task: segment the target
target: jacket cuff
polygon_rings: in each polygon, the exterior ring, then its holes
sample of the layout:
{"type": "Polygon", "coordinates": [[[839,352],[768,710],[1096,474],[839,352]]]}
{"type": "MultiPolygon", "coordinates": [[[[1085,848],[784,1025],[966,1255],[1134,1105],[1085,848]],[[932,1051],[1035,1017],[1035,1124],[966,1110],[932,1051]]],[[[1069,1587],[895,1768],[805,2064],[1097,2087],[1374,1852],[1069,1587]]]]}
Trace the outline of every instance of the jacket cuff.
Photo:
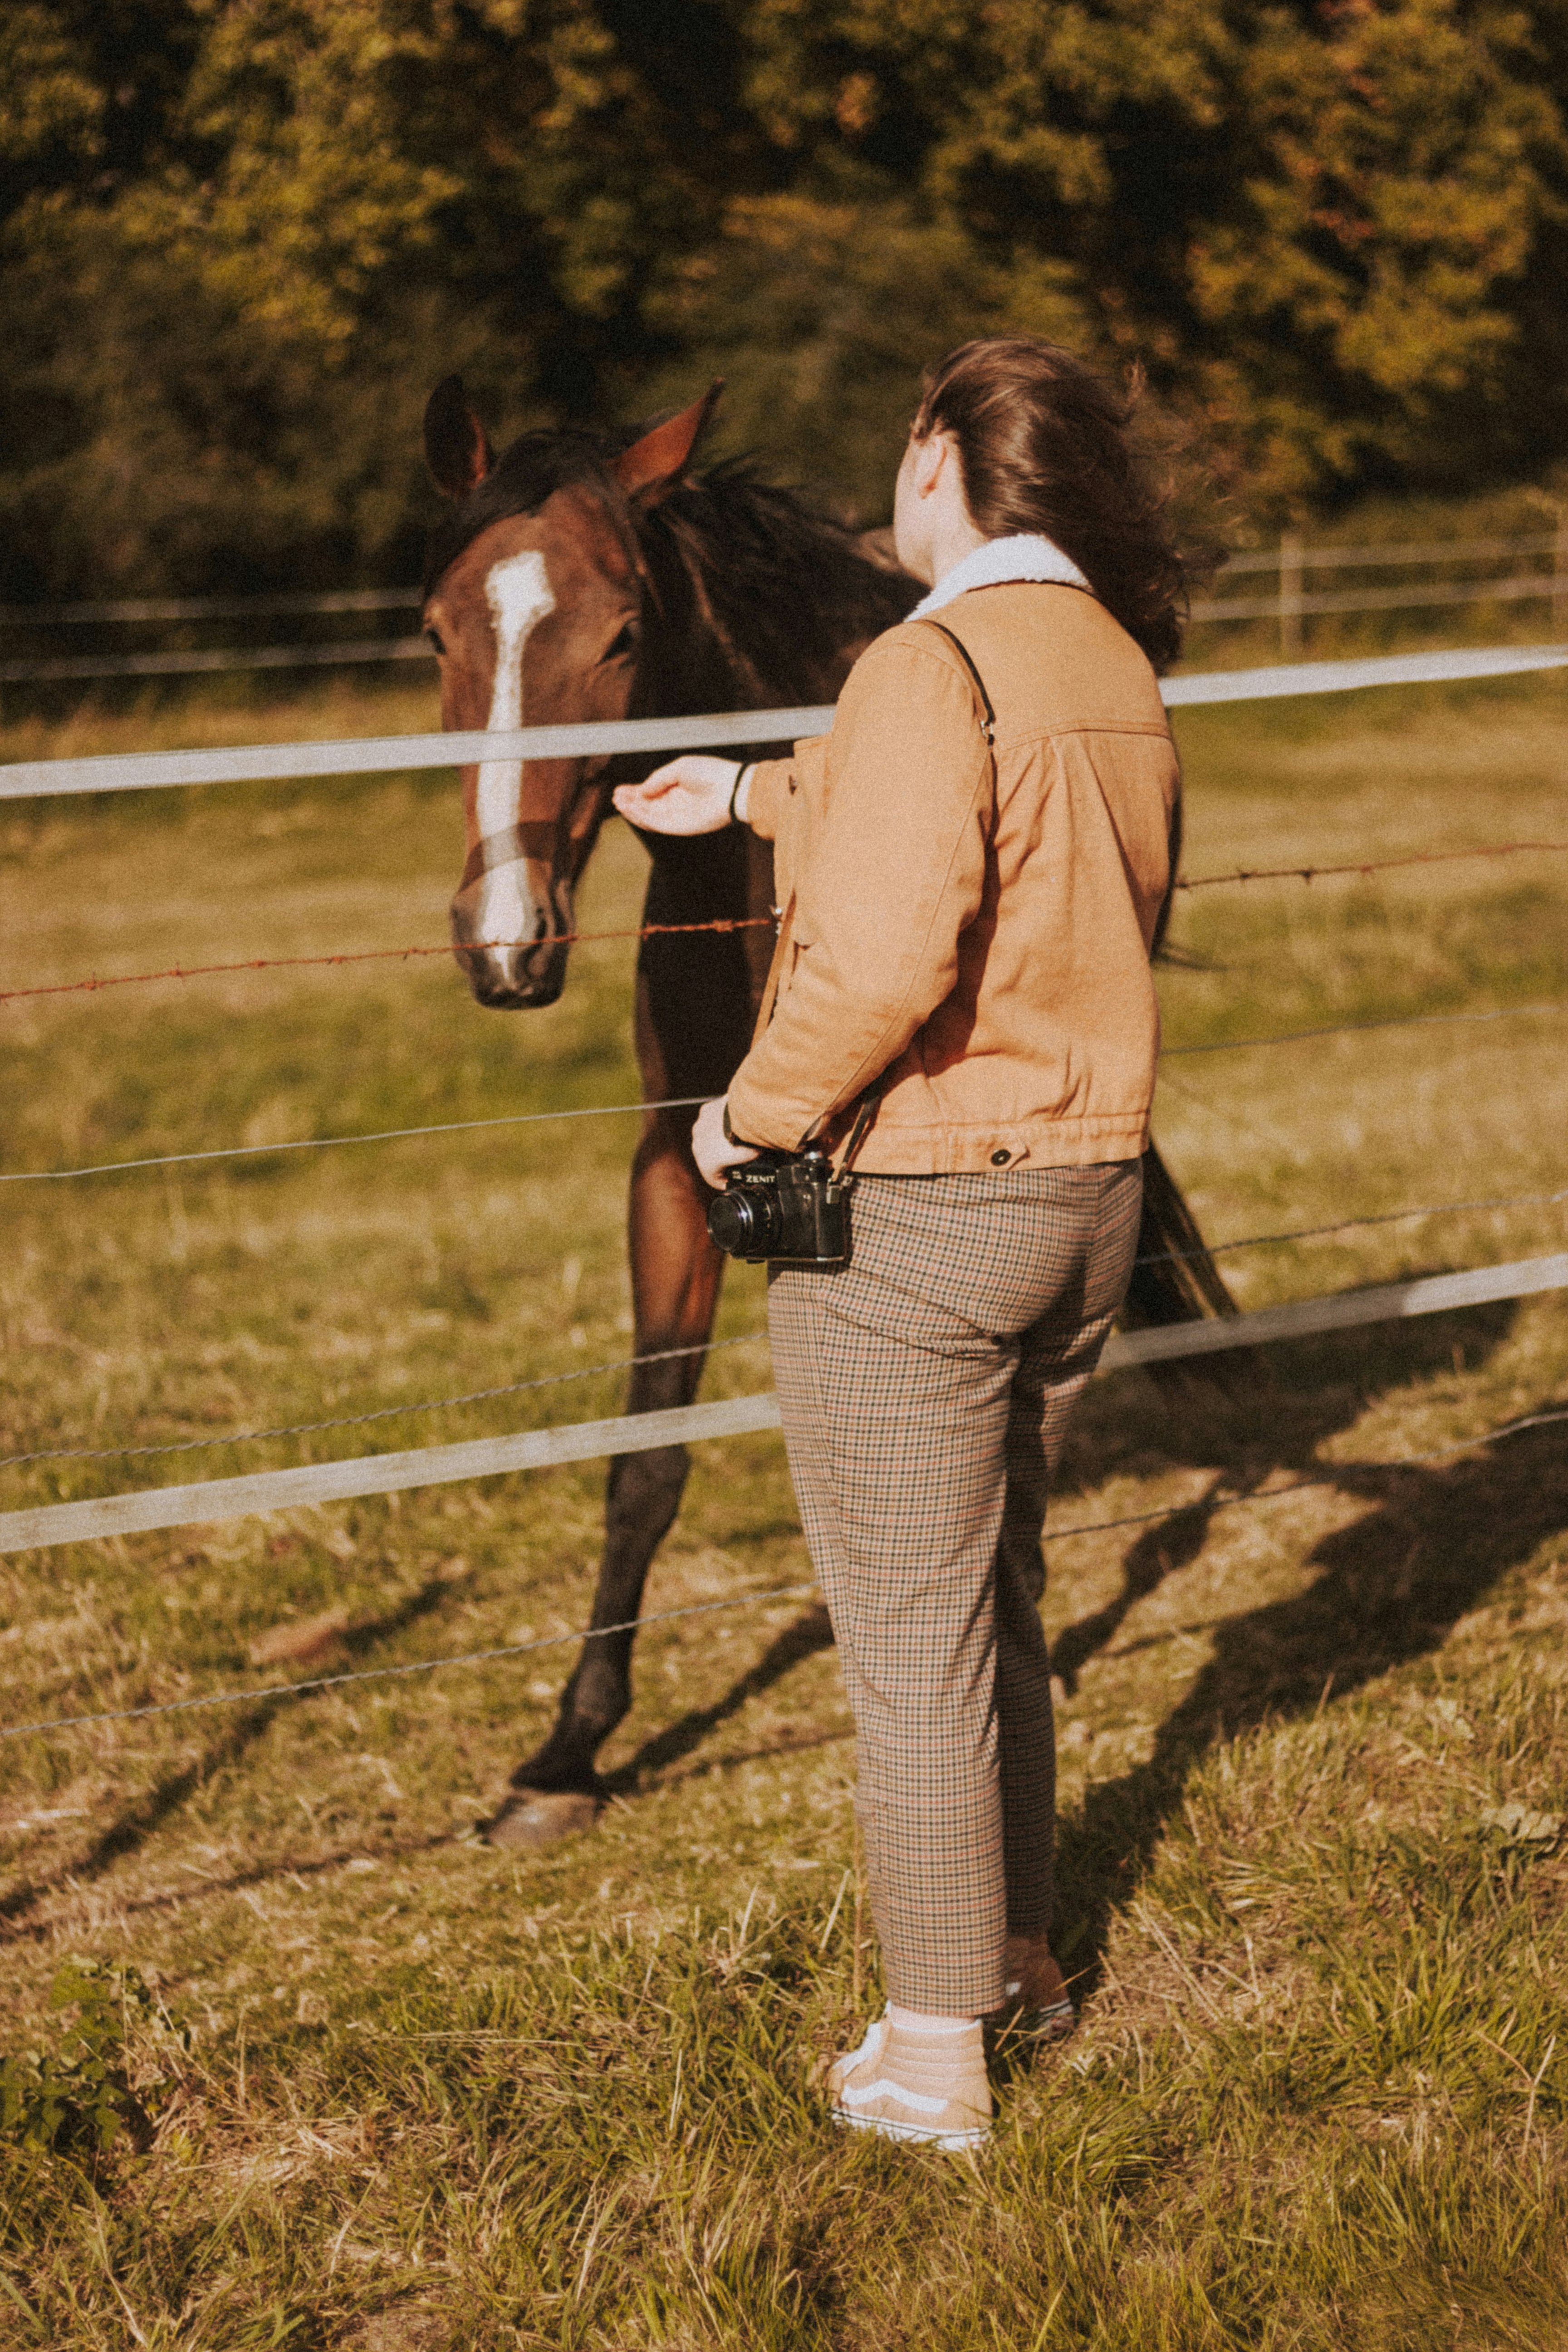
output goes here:
{"type": "Polygon", "coordinates": [[[801,1150],[805,1136],[820,1122],[821,1114],[815,1115],[807,1107],[782,1105],[763,1088],[749,1084],[744,1063],[731,1082],[726,1105],[738,1138],[753,1146],[790,1152],[801,1150]]]}
{"type": "Polygon", "coordinates": [[[794,764],[791,759],[755,761],[752,765],[744,822],[749,829],[762,839],[774,840],[794,764]]]}

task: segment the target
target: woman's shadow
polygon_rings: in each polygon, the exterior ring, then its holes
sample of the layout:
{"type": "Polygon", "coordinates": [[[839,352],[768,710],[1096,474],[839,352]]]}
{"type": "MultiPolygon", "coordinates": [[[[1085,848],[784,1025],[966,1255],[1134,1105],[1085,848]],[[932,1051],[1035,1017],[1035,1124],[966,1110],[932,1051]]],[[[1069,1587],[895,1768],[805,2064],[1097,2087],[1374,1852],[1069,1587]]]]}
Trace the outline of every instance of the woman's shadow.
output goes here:
{"type": "MultiPolygon", "coordinates": [[[[1200,1554],[1216,1516],[1235,1498],[1272,1508],[1256,1491],[1282,1468],[1368,1507],[1352,1523],[1314,1543],[1302,1566],[1318,1573],[1298,1593],[1205,1623],[1212,1653],[1186,1694],[1160,1727],[1149,1760],[1089,1789],[1079,1812],[1062,1821],[1057,1908],[1075,1975],[1097,1975],[1112,1910],[1142,1878],[1194,1768],[1212,1747],[1272,1720],[1288,1720],[1437,1647],[1502,1578],[1568,1523],[1568,1452],[1563,1426],[1531,1429],[1481,1449],[1405,1468],[1321,1455],[1324,1441],[1355,1423],[1379,1392],[1447,1370],[1459,1348],[1469,1368],[1494,1352],[1511,1328],[1517,1309],[1506,1304],[1352,1336],[1274,1358],[1282,1378],[1256,1409],[1237,1414],[1229,1447],[1215,1446],[1215,1416],[1199,1412],[1187,1447],[1168,1433],[1167,1452],[1213,1472],[1205,1495],[1130,1545],[1116,1597],[1060,1632],[1052,1645],[1053,1666],[1071,1691],[1087,1662],[1109,1644],[1133,1605],[1200,1554]]],[[[1545,1398],[1535,1411],[1563,1411],[1568,1398],[1545,1398]]]]}

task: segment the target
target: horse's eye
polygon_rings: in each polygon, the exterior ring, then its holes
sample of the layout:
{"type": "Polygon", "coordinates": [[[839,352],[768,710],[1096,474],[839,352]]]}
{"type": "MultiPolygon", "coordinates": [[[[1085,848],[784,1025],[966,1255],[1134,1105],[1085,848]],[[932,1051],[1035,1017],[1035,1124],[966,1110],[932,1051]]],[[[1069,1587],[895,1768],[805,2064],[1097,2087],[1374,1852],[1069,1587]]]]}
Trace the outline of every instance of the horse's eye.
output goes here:
{"type": "Polygon", "coordinates": [[[432,625],[426,625],[424,634],[426,635],[436,654],[439,656],[445,655],[447,649],[438,630],[432,625]]]}
{"type": "Polygon", "coordinates": [[[636,655],[637,642],[637,631],[635,623],[627,622],[622,628],[607,649],[604,658],[607,661],[636,655]]]}

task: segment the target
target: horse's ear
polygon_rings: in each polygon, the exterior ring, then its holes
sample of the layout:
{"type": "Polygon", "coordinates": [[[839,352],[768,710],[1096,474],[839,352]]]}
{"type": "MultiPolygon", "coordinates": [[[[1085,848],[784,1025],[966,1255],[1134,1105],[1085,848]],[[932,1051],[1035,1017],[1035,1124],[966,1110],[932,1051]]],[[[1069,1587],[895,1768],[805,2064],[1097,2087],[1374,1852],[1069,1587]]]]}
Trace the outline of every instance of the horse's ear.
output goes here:
{"type": "Polygon", "coordinates": [[[723,379],[715,380],[702,398],[678,415],[647,432],[615,460],[612,469],[620,487],[629,495],[659,495],[682,477],[710,420],[723,389],[723,379]]]}
{"type": "Polygon", "coordinates": [[[449,498],[458,499],[471,492],[487,477],[494,462],[492,449],[483,426],[468,402],[460,374],[447,375],[434,389],[425,411],[423,433],[426,463],[440,489],[449,498]]]}

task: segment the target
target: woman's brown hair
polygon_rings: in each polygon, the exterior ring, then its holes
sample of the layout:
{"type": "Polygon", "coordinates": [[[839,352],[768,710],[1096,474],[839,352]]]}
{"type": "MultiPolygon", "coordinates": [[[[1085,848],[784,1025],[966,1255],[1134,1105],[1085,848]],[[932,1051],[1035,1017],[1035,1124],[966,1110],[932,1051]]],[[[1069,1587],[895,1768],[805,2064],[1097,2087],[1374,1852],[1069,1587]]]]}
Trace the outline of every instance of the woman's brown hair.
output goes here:
{"type": "Polygon", "coordinates": [[[944,430],[957,446],[970,517],[988,540],[1020,533],[1046,535],[1079,566],[1100,600],[1141,646],[1158,671],[1170,667],[1180,652],[1187,606],[1188,569],[1168,527],[1165,496],[1146,473],[1127,436],[1133,405],[1075,355],[1048,342],[1026,338],[992,338],[966,342],[927,373],[913,430],[917,440],[944,430]]]}

